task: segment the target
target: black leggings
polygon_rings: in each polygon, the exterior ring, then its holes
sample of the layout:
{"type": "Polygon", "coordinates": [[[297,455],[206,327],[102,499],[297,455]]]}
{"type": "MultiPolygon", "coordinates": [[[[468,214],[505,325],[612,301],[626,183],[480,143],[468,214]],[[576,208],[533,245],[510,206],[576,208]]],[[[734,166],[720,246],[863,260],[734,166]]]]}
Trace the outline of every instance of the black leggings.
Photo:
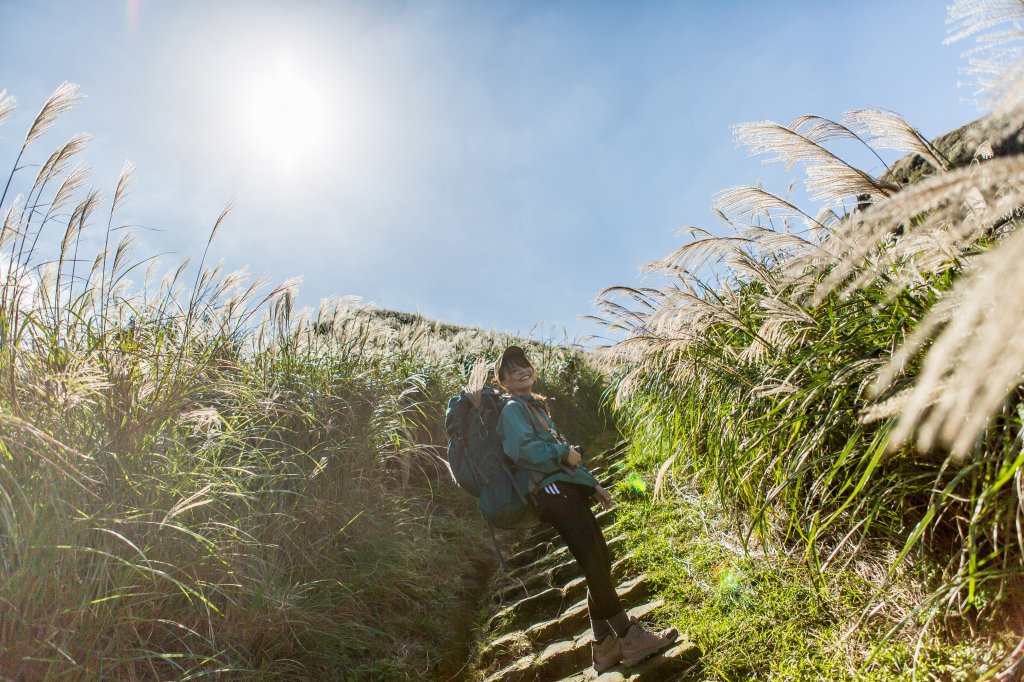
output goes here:
{"type": "Polygon", "coordinates": [[[557,486],[561,494],[553,495],[541,489],[536,495],[537,509],[541,520],[555,527],[575,559],[585,577],[588,591],[588,609],[592,620],[606,620],[618,614],[623,610],[610,574],[611,566],[611,555],[600,528],[590,507],[592,492],[588,487],[559,482],[557,486]]]}

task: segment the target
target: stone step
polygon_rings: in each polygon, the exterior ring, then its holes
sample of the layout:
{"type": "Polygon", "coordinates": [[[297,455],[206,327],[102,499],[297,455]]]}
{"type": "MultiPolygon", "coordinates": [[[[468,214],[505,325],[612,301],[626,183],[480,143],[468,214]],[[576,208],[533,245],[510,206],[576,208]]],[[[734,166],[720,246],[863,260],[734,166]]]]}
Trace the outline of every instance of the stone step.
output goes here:
{"type": "Polygon", "coordinates": [[[561,539],[554,527],[547,524],[542,524],[532,531],[529,536],[530,540],[535,542],[548,541],[555,541],[561,539]]]}
{"type": "Polygon", "coordinates": [[[518,580],[497,585],[493,588],[490,596],[490,600],[494,608],[500,608],[504,605],[515,601],[521,598],[527,597],[536,592],[551,586],[536,580],[530,581],[518,580]]]}
{"type": "Polygon", "coordinates": [[[554,544],[550,541],[544,541],[533,544],[525,549],[519,550],[505,560],[510,569],[515,569],[531,564],[547,554],[552,550],[554,544]]]}
{"type": "MultiPolygon", "coordinates": [[[[566,551],[559,552],[557,549],[550,553],[540,558],[529,564],[513,570],[499,578],[500,584],[512,584],[518,582],[527,582],[531,576],[542,574],[553,566],[565,562],[566,551]]],[[[565,550],[564,544],[560,549],[565,550]]]]}
{"type": "Polygon", "coordinates": [[[616,517],[618,509],[617,505],[613,504],[610,508],[601,510],[595,514],[595,518],[602,527],[611,521],[616,517]]]}
{"type": "MultiPolygon", "coordinates": [[[[480,653],[480,667],[489,668],[495,664],[504,665],[525,652],[521,644],[525,640],[528,644],[528,650],[532,650],[534,644],[519,630],[515,630],[487,644],[480,653]]],[[[560,613],[562,604],[575,604],[581,601],[585,603],[586,597],[586,580],[581,576],[567,583],[561,590],[562,597],[557,606],[551,613],[560,613]]],[[[624,565],[627,558],[623,558],[613,564],[611,573],[614,581],[621,580],[624,570],[624,565]]],[[[497,629],[507,630],[509,625],[497,616],[493,616],[486,631],[491,633],[497,629]]],[[[643,594],[642,590],[630,591],[631,598],[639,598],[643,594]]],[[[556,600],[552,597],[546,597],[552,604],[556,600]]],[[[630,584],[626,583],[620,589],[630,584]]]]}
{"type": "MultiPolygon", "coordinates": [[[[544,646],[559,639],[563,639],[577,635],[589,626],[589,617],[586,598],[584,598],[568,607],[556,617],[550,620],[537,623],[526,629],[526,634],[535,646],[544,646]]],[[[649,588],[644,574],[619,586],[616,591],[624,606],[642,601],[649,593],[649,588]]]]}
{"type": "MultiPolygon", "coordinates": [[[[585,577],[581,575],[571,580],[563,586],[564,602],[571,604],[586,598],[586,581],[585,577]]],[[[626,557],[613,562],[611,569],[611,575],[613,582],[618,583],[622,580],[625,574],[625,565],[626,557]]]]}
{"type": "MultiPolygon", "coordinates": [[[[525,565],[518,567],[499,577],[502,582],[508,582],[523,581],[529,576],[543,571],[545,567],[557,562],[553,561],[552,557],[558,550],[557,548],[525,565]]],[[[562,549],[565,549],[563,544],[562,549]]]]}
{"type": "Polygon", "coordinates": [[[533,669],[537,672],[539,679],[551,680],[560,678],[592,667],[591,645],[592,637],[584,636],[552,643],[533,659],[533,669]]]}
{"type": "Polygon", "coordinates": [[[613,461],[605,461],[592,465],[586,465],[588,470],[595,476],[599,478],[605,476],[616,477],[622,474],[623,470],[619,462],[613,461]]]}
{"type": "MultiPolygon", "coordinates": [[[[497,587],[502,592],[511,586],[524,586],[530,591],[540,585],[561,586],[580,575],[578,567],[565,546],[556,551],[554,555],[556,559],[561,559],[561,563],[551,566],[548,558],[512,572],[502,578],[497,587]]],[[[607,545],[612,551],[625,540],[626,535],[619,535],[607,541],[607,545]]],[[[515,594],[515,589],[510,591],[515,594]]]]}
{"type": "Polygon", "coordinates": [[[533,670],[533,662],[536,656],[531,654],[518,659],[508,667],[497,671],[485,678],[485,682],[537,682],[537,677],[533,670]]]}
{"type": "Polygon", "coordinates": [[[488,643],[479,653],[477,669],[481,671],[500,669],[525,656],[532,654],[534,650],[533,644],[522,630],[508,633],[488,643]]]}
{"type": "Polygon", "coordinates": [[[492,603],[499,606],[554,586],[547,580],[547,576],[543,572],[527,576],[523,579],[501,584],[495,587],[492,596],[492,603]]]}
{"type": "MultiPolygon", "coordinates": [[[[589,629],[571,638],[566,636],[560,641],[550,643],[539,654],[527,653],[486,678],[487,682],[523,682],[541,680],[551,680],[566,676],[574,682],[593,679],[595,674],[591,666],[590,651],[591,636],[589,629]],[[585,676],[588,669],[590,677],[585,676]]],[[[694,665],[700,654],[692,644],[681,643],[675,645],[668,651],[623,672],[616,670],[607,672],[603,675],[620,675],[620,677],[600,677],[610,682],[615,679],[648,682],[671,678],[654,676],[652,670],[663,671],[667,674],[676,674],[694,665]]],[[[663,600],[657,600],[627,610],[629,614],[638,619],[642,619],[663,605],[663,600]]],[[[586,618],[586,605],[584,601],[584,624],[590,623],[586,618]]],[[[525,631],[528,638],[534,628],[525,631]]]]}
{"type": "Polygon", "coordinates": [[[561,610],[564,597],[563,589],[552,587],[519,600],[499,611],[491,617],[486,627],[486,631],[491,632],[499,630],[507,631],[513,629],[520,629],[524,624],[553,611],[561,610]]]}
{"type": "MultiPolygon", "coordinates": [[[[559,587],[551,581],[556,574],[560,575],[563,571],[567,573],[575,563],[574,559],[567,562],[568,566],[553,573],[549,571],[538,573],[526,579],[509,584],[504,587],[496,588],[492,601],[497,605],[505,604],[531,595],[536,592],[552,587],[559,587]]],[[[614,561],[612,565],[611,573],[614,581],[618,582],[622,580],[625,574],[626,561],[634,556],[630,553],[614,561]]],[[[563,583],[564,587],[585,582],[584,578],[577,570],[574,577],[563,583]]]]}
{"type": "MultiPolygon", "coordinates": [[[[653,657],[631,668],[617,667],[598,675],[592,667],[563,678],[558,682],[696,682],[704,678],[703,669],[700,660],[702,653],[698,647],[687,640],[683,639],[661,654],[653,657]]],[[[540,657],[536,656],[531,659],[534,669],[540,657]]],[[[551,676],[544,679],[556,679],[551,676]]]]}

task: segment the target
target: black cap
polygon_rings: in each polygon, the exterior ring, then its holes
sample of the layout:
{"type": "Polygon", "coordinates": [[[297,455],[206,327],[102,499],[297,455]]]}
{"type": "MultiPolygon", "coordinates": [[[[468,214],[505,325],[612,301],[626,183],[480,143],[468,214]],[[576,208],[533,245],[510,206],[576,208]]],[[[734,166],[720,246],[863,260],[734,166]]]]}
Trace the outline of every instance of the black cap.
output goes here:
{"type": "Polygon", "coordinates": [[[500,379],[501,371],[508,359],[514,357],[520,357],[526,360],[526,354],[523,348],[515,345],[509,345],[502,353],[495,365],[495,375],[496,379],[500,379]]]}

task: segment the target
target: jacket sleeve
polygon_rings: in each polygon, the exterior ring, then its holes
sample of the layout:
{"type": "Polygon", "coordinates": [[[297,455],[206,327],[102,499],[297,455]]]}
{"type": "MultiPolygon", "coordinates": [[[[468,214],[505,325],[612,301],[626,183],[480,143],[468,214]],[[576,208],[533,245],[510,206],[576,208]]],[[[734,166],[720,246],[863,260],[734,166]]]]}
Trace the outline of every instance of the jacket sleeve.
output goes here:
{"type": "Polygon", "coordinates": [[[499,419],[498,431],[505,454],[517,465],[523,468],[541,471],[548,473],[563,463],[569,451],[569,446],[545,439],[534,428],[526,408],[517,402],[511,400],[503,409],[499,419]]]}

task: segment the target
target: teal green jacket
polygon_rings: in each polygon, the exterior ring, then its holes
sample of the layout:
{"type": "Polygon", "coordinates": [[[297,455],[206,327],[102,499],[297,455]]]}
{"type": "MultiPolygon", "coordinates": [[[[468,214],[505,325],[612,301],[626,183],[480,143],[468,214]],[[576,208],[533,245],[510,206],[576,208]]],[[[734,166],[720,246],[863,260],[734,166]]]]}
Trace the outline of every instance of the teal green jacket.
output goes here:
{"type": "Polygon", "coordinates": [[[516,396],[512,397],[503,409],[498,422],[497,431],[505,453],[519,469],[529,471],[530,492],[554,482],[563,481],[594,488],[598,483],[593,475],[581,465],[570,468],[566,461],[570,446],[559,441],[551,430],[557,433],[557,429],[538,400],[532,396],[516,396]],[[524,403],[529,403],[537,409],[528,410],[524,403]]]}

